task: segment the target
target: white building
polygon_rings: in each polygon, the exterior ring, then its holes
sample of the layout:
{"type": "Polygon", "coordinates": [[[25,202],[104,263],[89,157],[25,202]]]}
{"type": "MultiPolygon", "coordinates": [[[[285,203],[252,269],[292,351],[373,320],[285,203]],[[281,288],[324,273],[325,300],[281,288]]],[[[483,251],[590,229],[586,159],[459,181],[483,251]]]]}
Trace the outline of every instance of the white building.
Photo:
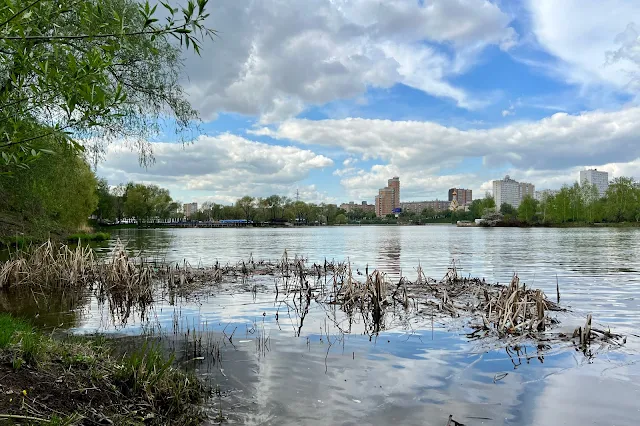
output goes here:
{"type": "Polygon", "coordinates": [[[604,196],[608,188],[609,184],[608,176],[608,172],[597,171],[597,169],[591,169],[587,170],[580,171],[580,183],[582,186],[585,182],[589,184],[594,185],[597,187],[600,197],[604,196]]]}
{"type": "Polygon", "coordinates": [[[503,180],[493,180],[493,194],[497,209],[504,203],[510,204],[513,208],[518,208],[523,198],[528,195],[529,196],[534,197],[535,193],[535,186],[529,183],[519,182],[512,179],[507,175],[503,180]]]}

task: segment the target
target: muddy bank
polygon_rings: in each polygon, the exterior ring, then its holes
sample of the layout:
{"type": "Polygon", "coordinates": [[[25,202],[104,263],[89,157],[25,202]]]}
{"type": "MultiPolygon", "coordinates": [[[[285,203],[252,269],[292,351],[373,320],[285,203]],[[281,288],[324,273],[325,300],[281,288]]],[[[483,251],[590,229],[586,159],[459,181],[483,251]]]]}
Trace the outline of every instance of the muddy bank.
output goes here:
{"type": "Polygon", "coordinates": [[[91,425],[99,424],[158,425],[178,424],[191,425],[200,424],[204,416],[200,405],[208,395],[208,391],[195,376],[175,367],[172,356],[168,358],[154,342],[146,342],[124,355],[116,355],[113,342],[100,337],[88,338],[67,336],[55,338],[36,331],[26,322],[0,313],[0,424],[3,420],[11,424],[91,425]]]}

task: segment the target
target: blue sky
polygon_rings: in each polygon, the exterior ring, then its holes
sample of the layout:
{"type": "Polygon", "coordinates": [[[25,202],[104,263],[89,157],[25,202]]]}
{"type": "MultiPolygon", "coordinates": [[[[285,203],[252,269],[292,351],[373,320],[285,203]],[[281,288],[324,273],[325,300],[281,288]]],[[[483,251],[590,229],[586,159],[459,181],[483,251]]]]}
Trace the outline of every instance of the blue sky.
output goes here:
{"type": "Polygon", "coordinates": [[[490,188],[490,181],[508,174],[517,179],[534,183],[537,189],[556,188],[576,181],[580,168],[597,167],[616,175],[640,177],[640,110],[637,103],[640,86],[640,3],[623,0],[530,0],[515,1],[457,0],[398,0],[387,2],[360,0],[261,1],[225,0],[213,3],[209,26],[220,30],[220,37],[206,45],[200,58],[186,52],[183,84],[194,107],[200,112],[202,135],[187,147],[176,144],[170,128],[153,141],[156,164],[144,170],[137,165],[136,155],[120,144],[112,145],[98,171],[114,185],[128,181],[153,183],[169,188],[174,198],[185,201],[230,203],[243,195],[266,196],[275,193],[293,196],[297,189],[304,200],[316,202],[372,201],[376,192],[392,175],[400,175],[402,200],[443,199],[451,186],[471,188],[477,198],[490,188]]]}

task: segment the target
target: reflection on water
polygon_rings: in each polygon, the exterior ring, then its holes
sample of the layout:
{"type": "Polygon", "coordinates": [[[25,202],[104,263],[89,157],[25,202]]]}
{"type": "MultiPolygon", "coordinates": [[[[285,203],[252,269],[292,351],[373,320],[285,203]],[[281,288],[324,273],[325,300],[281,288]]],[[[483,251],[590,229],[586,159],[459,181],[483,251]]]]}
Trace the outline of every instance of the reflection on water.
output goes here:
{"type": "Polygon", "coordinates": [[[379,233],[375,247],[377,254],[375,265],[375,267],[393,276],[398,276],[402,275],[401,266],[402,233],[396,232],[390,233],[379,233]]]}
{"type": "MultiPolygon", "coordinates": [[[[593,347],[594,357],[586,357],[569,346],[537,347],[523,342],[505,349],[467,340],[454,323],[403,317],[401,311],[385,318],[386,331],[372,336],[366,318],[346,315],[338,309],[317,304],[301,293],[286,304],[276,303],[273,278],[259,278],[239,286],[241,291],[206,294],[186,300],[158,289],[154,295],[155,302],[143,319],[137,311],[130,312],[125,325],[94,296],[40,300],[36,297],[0,298],[0,309],[38,316],[42,323],[65,323],[78,332],[107,331],[134,335],[145,331],[164,336],[163,343],[178,351],[179,362],[219,387],[220,395],[209,402],[213,419],[221,412],[229,423],[256,425],[389,425],[445,425],[450,414],[465,425],[532,425],[637,424],[638,397],[640,392],[640,339],[630,335],[625,348],[614,351],[593,347]],[[205,342],[202,352],[193,349],[195,341],[205,342]]],[[[419,262],[427,275],[442,278],[452,259],[459,260],[463,273],[505,283],[517,272],[522,280],[553,295],[558,281],[563,305],[571,305],[575,312],[567,321],[583,322],[585,313],[592,313],[602,329],[608,326],[624,333],[635,333],[640,325],[640,257],[640,231],[632,229],[491,229],[428,226],[420,227],[342,227],[338,228],[122,230],[112,234],[149,259],[210,265],[248,259],[280,259],[284,250],[321,264],[325,258],[350,261],[355,270],[379,268],[389,274],[394,281],[404,274],[413,278],[419,262]]]]}

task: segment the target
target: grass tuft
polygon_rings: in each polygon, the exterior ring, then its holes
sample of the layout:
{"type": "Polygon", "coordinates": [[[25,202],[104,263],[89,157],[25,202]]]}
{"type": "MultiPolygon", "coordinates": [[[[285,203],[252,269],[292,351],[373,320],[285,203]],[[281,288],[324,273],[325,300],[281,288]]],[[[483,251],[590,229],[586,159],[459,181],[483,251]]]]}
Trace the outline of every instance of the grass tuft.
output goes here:
{"type": "Polygon", "coordinates": [[[26,333],[32,332],[32,327],[27,323],[21,320],[14,318],[8,314],[0,313],[0,350],[7,348],[10,345],[16,343],[15,340],[16,336],[26,333]]]}
{"type": "Polygon", "coordinates": [[[146,341],[136,350],[123,356],[116,356],[110,341],[101,337],[91,338],[72,336],[59,339],[39,332],[25,322],[5,314],[0,314],[0,375],[3,379],[3,390],[19,397],[0,399],[0,412],[5,418],[24,419],[33,415],[29,408],[38,398],[47,397],[51,401],[39,409],[38,416],[40,423],[54,425],[86,424],[101,424],[107,419],[114,424],[157,425],[176,424],[192,426],[200,424],[205,417],[199,405],[207,396],[208,392],[194,374],[185,372],[174,365],[174,356],[167,357],[159,344],[146,341]]]}
{"type": "Polygon", "coordinates": [[[67,241],[71,242],[84,241],[84,242],[89,241],[105,241],[111,239],[111,234],[104,232],[98,232],[96,233],[76,233],[71,235],[67,237],[67,241]]]}

